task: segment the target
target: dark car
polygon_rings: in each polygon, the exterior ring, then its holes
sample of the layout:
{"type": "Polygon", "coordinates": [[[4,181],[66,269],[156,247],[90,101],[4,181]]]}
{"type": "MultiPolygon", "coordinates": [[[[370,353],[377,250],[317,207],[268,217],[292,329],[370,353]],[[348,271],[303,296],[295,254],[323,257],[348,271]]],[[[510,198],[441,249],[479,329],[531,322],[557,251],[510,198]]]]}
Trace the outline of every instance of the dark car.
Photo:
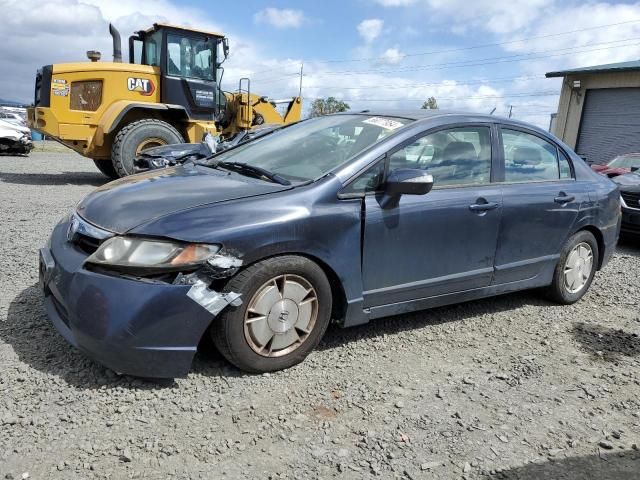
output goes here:
{"type": "Polygon", "coordinates": [[[591,168],[596,172],[611,178],[628,173],[634,170],[640,169],[640,153],[628,153],[630,154],[619,155],[605,165],[597,164],[592,164],[591,168]]]}
{"type": "Polygon", "coordinates": [[[577,301],[587,292],[596,271],[606,264],[614,249],[620,229],[620,195],[616,184],[594,172],[564,144],[538,128],[520,122],[488,116],[419,111],[415,112],[338,114],[305,121],[223,153],[210,160],[122,178],[95,190],[56,226],[39,259],[47,313],[58,331],[72,344],[115,371],[146,377],[172,377],[185,375],[203,335],[211,335],[217,348],[231,362],[245,371],[262,372],[287,368],[303,360],[320,340],[332,318],[346,328],[381,317],[543,286],[552,298],[566,305],[577,301]]]}
{"type": "Polygon", "coordinates": [[[639,171],[618,176],[612,179],[615,183],[619,185],[621,195],[622,211],[622,220],[621,229],[624,234],[640,235],[640,172],[639,171]]]}

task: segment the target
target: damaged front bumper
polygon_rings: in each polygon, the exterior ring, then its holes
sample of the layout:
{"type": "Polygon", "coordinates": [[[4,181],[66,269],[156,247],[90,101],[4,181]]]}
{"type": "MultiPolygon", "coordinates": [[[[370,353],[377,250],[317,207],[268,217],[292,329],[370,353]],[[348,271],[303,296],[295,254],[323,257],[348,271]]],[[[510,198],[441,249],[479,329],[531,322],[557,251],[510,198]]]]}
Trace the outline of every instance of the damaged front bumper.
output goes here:
{"type": "Polygon", "coordinates": [[[67,341],[97,361],[119,373],[143,377],[171,378],[184,376],[188,373],[199,342],[215,315],[229,304],[239,305],[239,295],[218,293],[208,288],[202,280],[173,284],[154,280],[126,278],[89,270],[83,266],[88,254],[67,239],[68,221],[62,221],[55,227],[48,245],[40,251],[40,284],[44,291],[47,314],[55,327],[67,341]]]}

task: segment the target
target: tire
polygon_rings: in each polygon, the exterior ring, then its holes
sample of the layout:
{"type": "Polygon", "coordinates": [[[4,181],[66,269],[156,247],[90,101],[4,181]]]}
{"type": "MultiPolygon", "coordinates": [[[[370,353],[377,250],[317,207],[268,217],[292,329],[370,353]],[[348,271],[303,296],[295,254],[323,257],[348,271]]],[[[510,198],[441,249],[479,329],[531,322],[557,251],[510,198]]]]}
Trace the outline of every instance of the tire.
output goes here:
{"type": "Polygon", "coordinates": [[[547,296],[552,300],[561,304],[572,304],[581,299],[588,290],[595,275],[599,254],[598,244],[593,234],[587,231],[580,231],[567,240],[564,246],[554,273],[553,281],[547,290],[547,296]],[[579,250],[578,257],[584,257],[586,251],[591,262],[584,262],[571,255],[579,250]],[[567,276],[568,271],[574,272],[567,276]],[[571,280],[575,278],[575,283],[571,280]]]}
{"type": "Polygon", "coordinates": [[[93,161],[98,170],[103,174],[111,179],[115,179],[119,178],[118,174],[111,161],[109,160],[94,160],[93,161]]]}
{"type": "Polygon", "coordinates": [[[182,143],[185,141],[182,136],[174,127],[168,123],[160,120],[152,119],[143,119],[129,124],[122,128],[117,134],[113,143],[111,156],[113,166],[119,177],[123,177],[134,173],[134,165],[133,161],[136,155],[146,148],[150,148],[154,146],[182,143]]]}
{"type": "Polygon", "coordinates": [[[229,306],[213,321],[210,331],[215,346],[226,359],[240,369],[252,373],[270,372],[288,368],[303,361],[321,340],[330,322],[332,307],[332,297],[330,285],[322,269],[311,260],[298,256],[282,256],[261,261],[241,271],[229,281],[224,290],[241,294],[242,304],[237,307],[229,306]],[[286,347],[288,340],[297,336],[299,340],[286,347]],[[271,326],[282,331],[275,334],[271,326]],[[304,295],[306,288],[311,289],[304,295]]]}

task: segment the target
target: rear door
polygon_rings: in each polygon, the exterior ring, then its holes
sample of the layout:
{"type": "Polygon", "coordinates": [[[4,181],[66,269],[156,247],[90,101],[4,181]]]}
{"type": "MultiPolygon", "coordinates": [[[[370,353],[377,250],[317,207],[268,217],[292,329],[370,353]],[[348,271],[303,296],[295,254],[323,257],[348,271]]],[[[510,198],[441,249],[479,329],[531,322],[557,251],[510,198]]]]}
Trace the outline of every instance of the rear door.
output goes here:
{"type": "Polygon", "coordinates": [[[502,203],[500,185],[491,184],[492,158],[492,127],[485,124],[442,129],[422,135],[389,154],[387,158],[387,170],[413,168],[424,169],[434,176],[434,187],[427,195],[403,195],[396,207],[383,209],[380,204],[382,194],[368,194],[365,198],[363,253],[363,282],[365,308],[404,302],[487,286],[491,281],[502,203]]]}
{"type": "Polygon", "coordinates": [[[548,274],[555,267],[562,247],[577,217],[581,204],[589,200],[587,188],[575,180],[572,165],[564,153],[554,144],[535,132],[509,126],[500,128],[501,152],[503,157],[503,213],[496,255],[494,285],[535,278],[541,274],[548,274]]]}

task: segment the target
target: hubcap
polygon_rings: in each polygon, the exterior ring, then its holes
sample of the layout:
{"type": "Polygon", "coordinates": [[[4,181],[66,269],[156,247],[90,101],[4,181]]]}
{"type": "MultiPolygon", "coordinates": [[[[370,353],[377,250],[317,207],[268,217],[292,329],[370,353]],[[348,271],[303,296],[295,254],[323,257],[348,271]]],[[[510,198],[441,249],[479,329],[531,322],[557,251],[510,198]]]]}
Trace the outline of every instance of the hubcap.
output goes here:
{"type": "Polygon", "coordinates": [[[281,275],[270,280],[261,286],[253,296],[248,304],[245,315],[244,326],[245,338],[252,349],[261,356],[270,357],[277,357],[290,353],[304,343],[313,329],[316,321],[318,309],[318,301],[316,291],[308,281],[297,275],[281,275]]]}
{"type": "Polygon", "coordinates": [[[150,148],[166,145],[167,143],[166,141],[158,137],[150,137],[145,139],[141,142],[136,149],[136,156],[140,154],[143,151],[150,148]]]}
{"type": "Polygon", "coordinates": [[[564,279],[565,287],[569,293],[576,293],[582,290],[585,286],[590,278],[593,266],[593,252],[591,247],[587,242],[582,242],[573,248],[567,257],[564,269],[564,279]]]}

